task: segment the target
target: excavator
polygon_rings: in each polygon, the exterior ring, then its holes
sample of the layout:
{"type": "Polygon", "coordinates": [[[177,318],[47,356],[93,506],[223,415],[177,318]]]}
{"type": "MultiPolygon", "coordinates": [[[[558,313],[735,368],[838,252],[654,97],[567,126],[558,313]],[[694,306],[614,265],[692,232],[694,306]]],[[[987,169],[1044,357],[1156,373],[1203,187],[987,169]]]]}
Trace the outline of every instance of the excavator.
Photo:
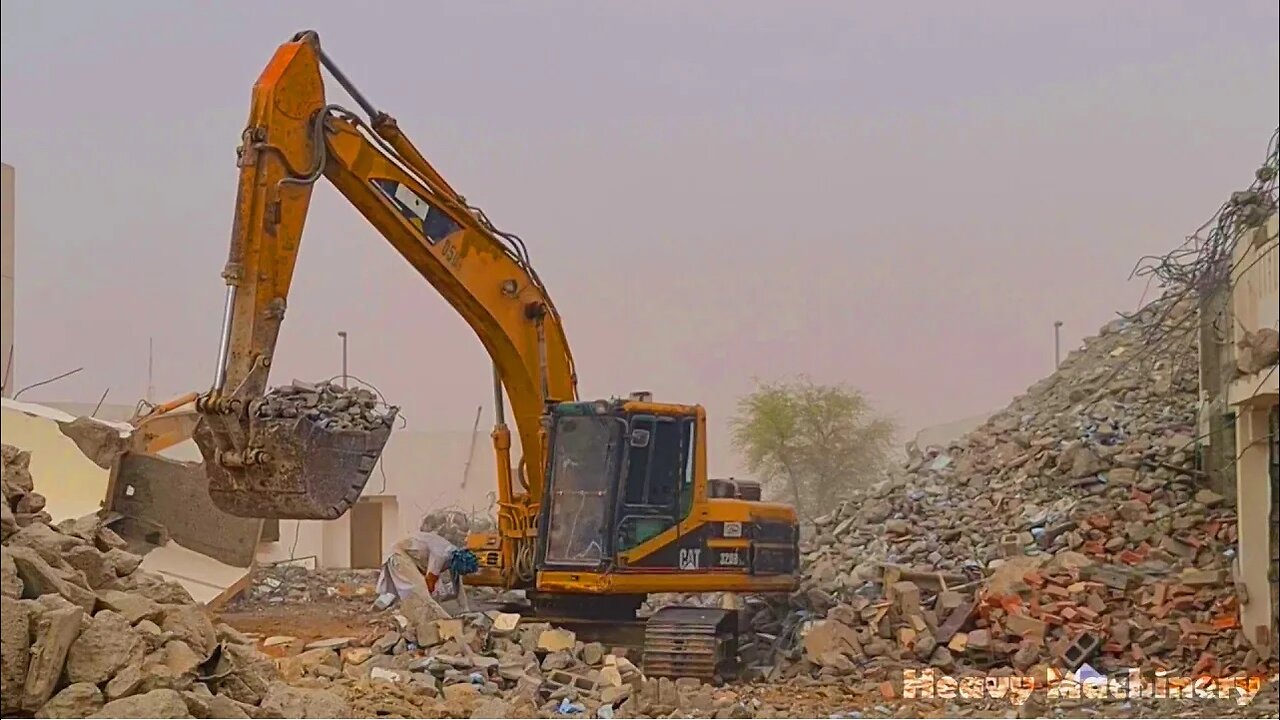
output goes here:
{"type": "Polygon", "coordinates": [[[642,626],[644,672],[660,676],[725,677],[735,670],[739,618],[733,608],[667,606],[640,620],[636,615],[647,595],[659,593],[789,593],[798,586],[798,520],[792,506],[762,500],[758,483],[707,478],[706,413],[700,405],[656,402],[647,391],[612,399],[584,400],[578,396],[577,374],[561,318],[520,237],[497,229],[484,213],[451,187],[387,114],[377,110],[321,48],[317,33],[307,30],[279,47],[253,87],[250,115],[237,152],[239,182],[227,264],[225,305],[213,385],[207,393],[167,403],[142,423],[164,428],[158,417],[181,405],[189,409],[180,428],[149,433],[142,444],[160,448],[190,431],[203,456],[209,496],[218,510],[239,518],[334,519],[357,501],[391,431],[324,428],[306,416],[283,418],[260,412],[313,189],[322,178],[328,181],[469,324],[492,359],[495,425],[491,434],[497,467],[497,531],[469,536],[465,544],[480,560],[466,584],[523,590],[539,615],[642,626]],[[363,115],[326,100],[322,68],[355,100],[363,115]],[[512,432],[504,415],[507,402],[523,456],[512,463],[512,432]]]}

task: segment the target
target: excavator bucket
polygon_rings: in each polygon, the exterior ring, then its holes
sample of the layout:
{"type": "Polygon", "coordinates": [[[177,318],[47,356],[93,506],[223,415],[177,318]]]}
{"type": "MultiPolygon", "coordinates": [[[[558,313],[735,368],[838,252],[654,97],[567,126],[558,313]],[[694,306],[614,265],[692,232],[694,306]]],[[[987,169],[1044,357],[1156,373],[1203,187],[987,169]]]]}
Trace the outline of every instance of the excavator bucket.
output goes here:
{"type": "Polygon", "coordinates": [[[206,415],[196,428],[194,438],[202,453],[209,480],[209,495],[217,507],[230,514],[242,517],[293,519],[336,519],[346,512],[359,498],[390,435],[391,423],[371,429],[339,428],[332,423],[305,416],[289,417],[261,417],[251,413],[247,420],[223,415],[206,415]],[[229,428],[236,437],[246,437],[253,454],[249,462],[237,461],[231,443],[218,440],[228,437],[223,424],[234,424],[239,427],[229,428]]]}

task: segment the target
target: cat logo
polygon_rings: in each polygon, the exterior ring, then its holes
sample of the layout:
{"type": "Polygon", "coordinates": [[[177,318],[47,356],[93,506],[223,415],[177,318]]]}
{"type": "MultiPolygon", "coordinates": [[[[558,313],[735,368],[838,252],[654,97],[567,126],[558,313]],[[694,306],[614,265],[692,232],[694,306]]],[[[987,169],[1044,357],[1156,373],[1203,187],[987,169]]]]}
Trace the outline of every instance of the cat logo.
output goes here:
{"type": "Polygon", "coordinates": [[[701,548],[694,548],[692,549],[680,549],[679,554],[679,568],[682,570],[693,570],[699,568],[701,548]]]}
{"type": "Polygon", "coordinates": [[[454,222],[447,214],[435,207],[426,199],[409,187],[397,181],[385,179],[373,179],[372,183],[376,189],[390,200],[400,212],[431,245],[435,245],[445,238],[461,229],[460,225],[454,222]]]}

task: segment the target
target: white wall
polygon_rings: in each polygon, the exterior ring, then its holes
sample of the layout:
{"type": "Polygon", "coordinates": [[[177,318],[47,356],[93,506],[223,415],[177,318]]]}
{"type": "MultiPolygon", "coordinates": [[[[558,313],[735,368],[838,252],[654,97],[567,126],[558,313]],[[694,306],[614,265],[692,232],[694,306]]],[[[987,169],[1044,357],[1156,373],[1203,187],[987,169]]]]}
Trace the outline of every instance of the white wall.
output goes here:
{"type": "MultiPolygon", "coordinates": [[[[1240,613],[1244,634],[1264,656],[1275,653],[1278,609],[1274,604],[1273,579],[1275,550],[1271,545],[1271,528],[1278,499],[1273,496],[1269,473],[1269,460],[1273,442],[1269,420],[1270,413],[1280,400],[1280,385],[1275,366],[1236,378],[1228,388],[1228,398],[1237,413],[1235,427],[1237,455],[1235,459],[1239,552],[1236,562],[1237,578],[1247,589],[1240,613]]],[[[1280,251],[1280,216],[1272,215],[1263,228],[1242,237],[1234,248],[1232,293],[1233,341],[1239,342],[1246,332],[1280,327],[1280,265],[1275,257],[1280,251]]]]}
{"type": "MultiPolygon", "coordinates": [[[[308,567],[331,568],[350,567],[351,549],[351,513],[331,521],[280,521],[279,541],[259,543],[256,559],[259,563],[298,562],[308,567]]],[[[384,557],[390,552],[391,548],[402,536],[399,511],[399,499],[392,495],[371,495],[366,493],[361,500],[378,502],[382,509],[382,530],[380,554],[384,557]]]]}
{"type": "Polygon", "coordinates": [[[13,351],[14,333],[15,231],[15,169],[7,164],[3,164],[0,176],[0,211],[2,215],[0,222],[0,314],[0,377],[4,377],[3,397],[11,397],[15,386],[13,379],[13,367],[17,365],[16,352],[11,364],[10,358],[13,351]]]}

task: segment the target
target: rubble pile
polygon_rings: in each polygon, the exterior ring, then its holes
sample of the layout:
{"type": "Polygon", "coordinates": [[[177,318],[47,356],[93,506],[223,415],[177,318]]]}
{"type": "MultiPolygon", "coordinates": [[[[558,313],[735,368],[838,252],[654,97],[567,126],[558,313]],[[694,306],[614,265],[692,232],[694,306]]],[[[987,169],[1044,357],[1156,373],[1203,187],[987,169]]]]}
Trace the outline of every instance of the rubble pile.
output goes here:
{"type": "Polygon", "coordinates": [[[283,684],[272,661],[256,649],[252,641],[229,626],[214,624],[180,584],[140,568],[143,558],[128,551],[124,540],[93,515],[52,525],[30,475],[28,452],[3,445],[3,546],[0,557],[3,574],[1,714],[45,717],[348,717],[351,709],[338,695],[290,688],[283,684]],[[299,703],[320,708],[324,714],[293,714],[299,703]]]}
{"type": "Polygon", "coordinates": [[[737,695],[695,681],[646,678],[624,650],[579,640],[572,631],[540,622],[526,622],[519,614],[494,611],[442,618],[426,605],[409,600],[362,638],[333,638],[305,644],[291,637],[265,638],[263,644],[281,656],[277,661],[282,675],[292,686],[329,690],[350,702],[354,711],[361,716],[394,717],[442,716],[498,718],[578,714],[583,717],[633,716],[675,713],[708,717],[733,705],[737,695]]]}
{"type": "Polygon", "coordinates": [[[228,609],[247,609],[276,605],[307,604],[330,601],[350,601],[366,612],[375,595],[374,588],[379,571],[366,569],[314,569],[299,563],[283,562],[257,568],[254,572],[250,584],[228,605],[228,609]]]}
{"type": "Polygon", "coordinates": [[[346,430],[372,431],[391,428],[398,409],[381,403],[373,391],[363,388],[346,388],[332,382],[309,383],[295,379],[291,384],[274,388],[257,402],[254,412],[260,418],[287,418],[306,417],[314,421],[321,427],[337,431],[346,430]]]}
{"type": "Polygon", "coordinates": [[[1261,372],[1280,361],[1280,332],[1273,328],[1261,328],[1256,331],[1245,331],[1236,344],[1237,375],[1249,375],[1261,372]]]}
{"type": "Polygon", "coordinates": [[[1035,673],[1076,669],[1086,663],[1103,672],[1135,667],[1223,675],[1266,668],[1239,630],[1231,568],[1236,540],[1235,512],[1195,468],[1198,365],[1194,340],[1153,345],[1147,339],[1167,309],[1156,302],[1131,319],[1116,319],[1064,360],[1057,372],[1036,384],[988,422],[951,447],[914,451],[904,472],[869,489],[816,522],[817,532],[803,547],[806,572],[789,625],[763,613],[754,621],[772,632],[803,637],[789,654],[797,662],[774,669],[780,675],[844,676],[925,664],[942,670],[1035,673]]]}
{"type": "Polygon", "coordinates": [[[466,539],[469,533],[481,533],[496,531],[496,523],[493,517],[472,513],[467,513],[457,509],[445,509],[429,513],[424,516],[420,524],[419,531],[435,533],[443,537],[457,547],[466,547],[466,539]]]}

